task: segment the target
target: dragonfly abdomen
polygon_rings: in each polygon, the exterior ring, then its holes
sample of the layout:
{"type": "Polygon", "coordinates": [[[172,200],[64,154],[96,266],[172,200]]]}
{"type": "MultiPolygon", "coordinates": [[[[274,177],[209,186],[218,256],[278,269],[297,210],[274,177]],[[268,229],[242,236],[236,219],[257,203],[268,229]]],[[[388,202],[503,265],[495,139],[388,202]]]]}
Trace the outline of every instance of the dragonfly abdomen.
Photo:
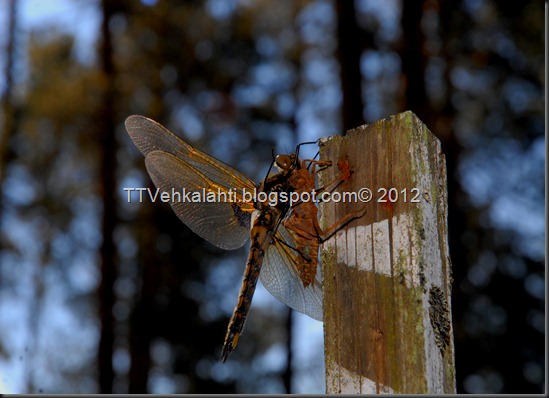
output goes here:
{"type": "Polygon", "coordinates": [[[243,281],[238,300],[229,324],[222,352],[222,362],[225,362],[230,352],[236,348],[240,334],[241,334],[249,311],[266,251],[272,238],[275,223],[276,213],[272,208],[264,208],[260,211],[255,211],[252,218],[251,241],[250,251],[244,272],[243,281]]]}

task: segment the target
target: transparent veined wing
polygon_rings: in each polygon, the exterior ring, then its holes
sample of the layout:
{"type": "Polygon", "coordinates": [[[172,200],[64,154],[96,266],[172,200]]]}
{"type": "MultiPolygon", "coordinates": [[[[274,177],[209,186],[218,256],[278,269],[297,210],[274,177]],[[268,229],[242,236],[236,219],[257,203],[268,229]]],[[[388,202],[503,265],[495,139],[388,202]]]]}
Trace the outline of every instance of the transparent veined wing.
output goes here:
{"type": "Polygon", "coordinates": [[[207,176],[216,184],[223,186],[226,188],[235,187],[244,187],[253,189],[256,185],[253,181],[238,171],[226,164],[193,147],[160,124],[151,119],[138,115],[132,115],[126,119],[125,124],[127,130],[132,140],[145,157],[151,152],[159,150],[169,153],[179,158],[189,165],[189,167],[198,171],[207,176]]]}
{"type": "Polygon", "coordinates": [[[308,287],[304,288],[294,261],[296,252],[289,247],[296,247],[295,243],[285,226],[281,223],[278,228],[276,233],[275,238],[266,253],[264,263],[260,274],[260,278],[265,288],[275,297],[290,307],[317,320],[322,321],[323,317],[322,302],[321,267],[317,266],[317,271],[315,279],[308,287]]]}
{"type": "Polygon", "coordinates": [[[242,246],[250,237],[250,219],[254,204],[243,202],[241,195],[243,189],[251,192],[254,188],[253,181],[231,167],[191,146],[159,124],[143,116],[130,116],[126,121],[126,129],[139,150],[144,154],[147,169],[156,187],[170,195],[170,199],[176,199],[169,201],[175,213],[191,230],[218,247],[232,249],[242,246]],[[204,196],[198,201],[191,200],[193,191],[200,194],[212,192],[216,195],[224,192],[226,197],[213,201],[206,201],[204,196]],[[230,190],[234,190],[234,197],[229,197],[230,190]],[[174,193],[179,191],[180,197],[174,193]],[[230,199],[237,199],[233,203],[230,199]]]}

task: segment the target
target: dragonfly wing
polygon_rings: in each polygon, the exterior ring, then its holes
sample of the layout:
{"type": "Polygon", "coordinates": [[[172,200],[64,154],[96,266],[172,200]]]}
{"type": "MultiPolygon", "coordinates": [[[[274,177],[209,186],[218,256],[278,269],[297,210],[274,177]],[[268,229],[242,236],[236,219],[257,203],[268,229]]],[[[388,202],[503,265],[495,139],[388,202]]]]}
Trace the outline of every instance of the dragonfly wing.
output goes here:
{"type": "Polygon", "coordinates": [[[148,153],[145,159],[147,169],[156,187],[169,195],[169,202],[177,216],[195,233],[219,247],[226,249],[234,249],[243,245],[250,238],[250,220],[253,207],[252,203],[230,203],[228,194],[225,198],[217,197],[218,192],[226,192],[227,190],[216,184],[209,178],[181,159],[167,152],[156,150],[148,153]],[[206,195],[210,192],[216,196],[210,196],[210,201],[206,195]]]}
{"type": "Polygon", "coordinates": [[[137,115],[132,115],[126,119],[125,124],[127,130],[132,140],[139,150],[146,156],[151,152],[160,150],[171,154],[181,159],[191,168],[207,176],[211,181],[228,189],[235,187],[253,190],[256,184],[253,181],[238,171],[224,163],[191,146],[176,135],[155,121],[146,117],[137,115]]]}
{"type": "Polygon", "coordinates": [[[284,226],[279,225],[274,242],[268,249],[265,258],[260,275],[261,280],[266,289],[274,296],[281,301],[292,308],[309,316],[321,322],[323,318],[322,303],[321,271],[318,265],[315,281],[305,288],[304,288],[293,260],[296,254],[291,248],[281,243],[281,240],[291,246],[296,247],[290,234],[284,226]]]}
{"type": "Polygon", "coordinates": [[[184,195],[184,190],[190,193],[199,192],[229,193],[234,189],[233,203],[227,200],[191,202],[170,200],[170,204],[179,218],[196,233],[221,248],[230,249],[242,246],[249,237],[250,218],[253,207],[252,203],[243,203],[242,198],[243,189],[251,193],[255,186],[252,180],[226,164],[191,146],[157,122],[143,116],[134,115],[126,118],[125,125],[128,133],[135,144],[144,155],[148,171],[156,186],[162,191],[170,193],[174,190],[184,195]]]}

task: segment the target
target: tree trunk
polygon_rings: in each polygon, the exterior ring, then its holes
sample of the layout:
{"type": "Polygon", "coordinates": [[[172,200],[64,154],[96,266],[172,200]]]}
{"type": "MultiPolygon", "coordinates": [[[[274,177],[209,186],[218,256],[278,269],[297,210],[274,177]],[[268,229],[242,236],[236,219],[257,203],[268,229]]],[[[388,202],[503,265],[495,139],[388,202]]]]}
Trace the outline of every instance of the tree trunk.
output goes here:
{"type": "Polygon", "coordinates": [[[112,362],[114,345],[114,320],[112,312],[115,300],[113,287],[117,274],[113,233],[117,221],[115,187],[116,159],[116,149],[114,114],[114,68],[112,58],[112,45],[109,24],[113,12],[112,7],[113,3],[109,0],[103,0],[101,4],[103,16],[101,28],[103,40],[100,50],[100,54],[105,81],[103,106],[98,117],[100,129],[101,143],[101,164],[100,168],[101,188],[101,195],[103,208],[102,221],[102,233],[103,241],[100,249],[101,263],[101,280],[99,290],[101,331],[98,357],[100,393],[112,393],[114,377],[114,371],[112,362]]]}
{"type": "Polygon", "coordinates": [[[4,246],[4,239],[1,233],[2,229],[3,207],[3,186],[6,175],[6,168],[8,163],[10,143],[10,140],[16,129],[15,124],[16,118],[12,95],[13,87],[14,64],[15,52],[15,41],[17,6],[16,0],[10,0],[8,7],[9,12],[8,37],[6,48],[6,62],[4,95],[2,97],[2,108],[3,128],[0,132],[0,251],[4,246]]]}
{"type": "Polygon", "coordinates": [[[401,57],[402,61],[402,72],[405,84],[405,104],[404,109],[410,110],[419,116],[426,123],[432,122],[428,118],[431,113],[427,101],[425,82],[425,77],[426,57],[424,47],[425,36],[422,27],[422,22],[424,4],[424,0],[407,0],[402,2],[402,34],[404,46],[401,57]]]}
{"type": "Polygon", "coordinates": [[[359,39],[364,36],[357,24],[354,0],[348,1],[338,1],[335,3],[337,11],[338,21],[337,30],[338,48],[337,55],[340,66],[340,74],[342,94],[342,123],[344,132],[354,126],[360,125],[364,122],[363,111],[364,107],[362,97],[362,78],[360,68],[360,60],[362,52],[362,47],[363,41],[359,39]]]}

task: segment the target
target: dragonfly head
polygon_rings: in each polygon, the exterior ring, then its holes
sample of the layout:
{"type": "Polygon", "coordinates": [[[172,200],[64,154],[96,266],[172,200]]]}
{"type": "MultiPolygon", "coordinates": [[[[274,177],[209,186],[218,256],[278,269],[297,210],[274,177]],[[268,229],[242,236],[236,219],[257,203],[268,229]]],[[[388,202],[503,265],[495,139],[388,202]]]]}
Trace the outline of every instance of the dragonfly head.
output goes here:
{"type": "Polygon", "coordinates": [[[295,153],[290,154],[278,155],[274,158],[274,162],[277,167],[280,171],[288,173],[296,169],[300,168],[299,150],[302,145],[316,144],[316,140],[315,142],[305,142],[297,145],[295,153]]]}
{"type": "Polygon", "coordinates": [[[280,171],[289,171],[293,168],[295,168],[297,163],[296,161],[297,157],[293,154],[288,154],[290,155],[277,155],[275,159],[275,163],[277,167],[280,171]]]}

